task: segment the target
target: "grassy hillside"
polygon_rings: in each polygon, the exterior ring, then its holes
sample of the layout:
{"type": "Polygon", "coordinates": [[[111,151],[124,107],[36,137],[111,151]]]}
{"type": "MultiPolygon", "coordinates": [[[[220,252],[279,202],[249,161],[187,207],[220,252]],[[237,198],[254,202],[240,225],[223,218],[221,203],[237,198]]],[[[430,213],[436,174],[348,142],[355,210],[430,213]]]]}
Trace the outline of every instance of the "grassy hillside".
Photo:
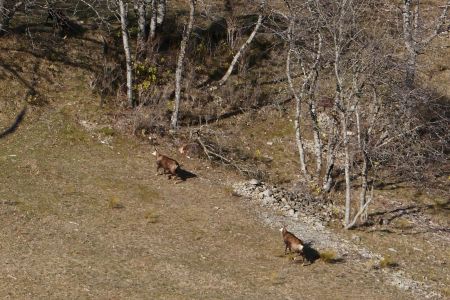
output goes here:
{"type": "MultiPolygon", "coordinates": [[[[189,159],[176,152],[177,146],[186,141],[199,124],[184,127],[175,134],[164,127],[172,108],[172,84],[180,34],[187,7],[183,1],[169,1],[168,38],[159,40],[160,54],[155,56],[157,82],[148,103],[133,110],[125,107],[123,77],[101,107],[99,89],[91,87],[108,65],[121,69],[122,52],[116,22],[109,33],[89,22],[93,12],[82,10],[74,19],[84,22],[85,31],[67,37],[55,34],[50,24],[43,24],[47,13],[43,10],[31,17],[19,12],[8,35],[0,36],[0,128],[5,128],[25,104],[29,111],[15,133],[0,141],[0,263],[4,266],[0,286],[0,298],[189,299],[331,299],[356,298],[379,299],[444,298],[450,296],[449,284],[450,245],[449,174],[444,172],[432,181],[419,184],[400,180],[387,171],[375,181],[375,200],[368,211],[372,223],[349,232],[342,230],[343,178],[339,176],[336,188],[329,194],[311,191],[334,205],[333,220],[321,225],[328,238],[318,235],[308,219],[293,219],[249,200],[233,196],[232,185],[254,175],[280,187],[290,188],[300,179],[293,118],[295,109],[283,78],[285,55],[277,40],[269,37],[267,28],[260,34],[229,83],[215,94],[194,84],[222,74],[233,54],[222,38],[208,45],[208,56],[203,47],[213,23],[209,18],[200,16],[187,65],[185,91],[189,91],[182,105],[182,125],[200,120],[203,136],[248,173],[237,172],[235,167],[203,159],[189,159]],[[321,253],[340,256],[337,264],[320,260],[306,267],[283,255],[284,246],[278,228],[283,224],[303,226],[295,234],[307,237],[321,253]],[[179,184],[157,175],[152,152],[154,145],[180,162],[183,168],[197,175],[179,184]],[[102,35],[117,41],[110,44],[119,61],[104,59],[102,35]],[[207,122],[208,117],[231,111],[230,116],[207,122]],[[373,257],[365,257],[354,247],[375,253],[373,257]]],[[[435,90],[445,100],[450,98],[448,41],[443,38],[434,40],[427,52],[419,57],[421,86],[435,90]]],[[[241,25],[249,25],[239,40],[246,38],[255,16],[251,5],[237,0],[241,25]]],[[[222,1],[207,6],[210,13],[222,14],[222,1]]],[[[331,81],[320,88],[324,96],[335,88],[331,81]]],[[[307,140],[312,140],[311,123],[303,124],[307,140]]],[[[358,186],[355,182],[354,199],[358,197],[358,186]]],[[[448,159],[439,166],[445,169],[448,159]]]]}

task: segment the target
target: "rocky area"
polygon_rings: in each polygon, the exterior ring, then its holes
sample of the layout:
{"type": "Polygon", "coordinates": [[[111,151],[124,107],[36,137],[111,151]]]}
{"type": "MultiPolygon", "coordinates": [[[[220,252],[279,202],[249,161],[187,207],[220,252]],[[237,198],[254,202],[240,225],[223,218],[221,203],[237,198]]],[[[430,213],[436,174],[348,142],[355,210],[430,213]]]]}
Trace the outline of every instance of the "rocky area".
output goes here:
{"type": "Polygon", "coordinates": [[[233,188],[235,195],[250,198],[256,200],[262,207],[269,207],[281,212],[285,216],[292,217],[297,220],[300,216],[304,218],[308,216],[314,215],[314,219],[319,222],[320,225],[325,224],[331,220],[333,205],[328,201],[324,200],[324,198],[316,197],[307,192],[305,187],[299,184],[292,191],[279,187],[273,185],[269,185],[256,179],[253,179],[248,181],[235,184],[233,188]]]}
{"type": "Polygon", "coordinates": [[[384,257],[380,254],[369,250],[361,243],[361,239],[356,235],[352,235],[350,240],[345,238],[326,227],[327,223],[332,219],[332,211],[337,208],[330,202],[312,195],[299,185],[290,190],[265,183],[255,179],[233,184],[233,194],[251,201],[263,208],[257,212],[260,218],[270,227],[276,227],[287,226],[289,230],[305,241],[320,253],[325,252],[331,253],[335,256],[333,260],[339,262],[351,262],[360,266],[370,272],[379,272],[378,277],[385,283],[409,292],[417,299],[442,299],[443,295],[436,291],[436,287],[426,283],[412,279],[409,274],[400,268],[383,266],[384,257]]]}

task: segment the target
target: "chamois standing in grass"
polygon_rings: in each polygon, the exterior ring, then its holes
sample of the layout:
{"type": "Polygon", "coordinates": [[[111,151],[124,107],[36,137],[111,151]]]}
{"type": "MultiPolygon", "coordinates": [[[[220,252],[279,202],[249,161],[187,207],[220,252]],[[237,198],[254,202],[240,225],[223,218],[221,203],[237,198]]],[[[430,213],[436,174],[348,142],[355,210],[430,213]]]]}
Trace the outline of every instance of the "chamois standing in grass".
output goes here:
{"type": "Polygon", "coordinates": [[[178,175],[179,163],[175,160],[168,157],[159,153],[158,150],[154,149],[156,150],[151,154],[156,157],[157,175],[160,175],[159,170],[163,168],[163,174],[169,174],[169,179],[173,178],[172,177],[172,176],[179,177],[178,175]]]}
{"type": "Polygon", "coordinates": [[[281,231],[285,246],[285,256],[287,253],[288,248],[290,252],[295,252],[303,256],[303,251],[304,245],[303,241],[298,238],[293,234],[287,230],[285,226],[284,226],[279,230],[281,231]]]}

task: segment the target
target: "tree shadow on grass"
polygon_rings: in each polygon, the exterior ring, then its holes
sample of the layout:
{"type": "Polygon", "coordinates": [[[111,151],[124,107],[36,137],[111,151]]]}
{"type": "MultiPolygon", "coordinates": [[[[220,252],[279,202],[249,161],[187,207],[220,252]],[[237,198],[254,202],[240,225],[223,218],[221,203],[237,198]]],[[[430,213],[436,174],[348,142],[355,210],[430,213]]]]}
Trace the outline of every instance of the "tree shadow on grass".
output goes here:
{"type": "Polygon", "coordinates": [[[0,139],[10,134],[14,133],[20,124],[23,120],[26,113],[26,108],[23,108],[22,110],[17,116],[15,120],[10,127],[6,128],[4,131],[0,132],[0,139]]]}

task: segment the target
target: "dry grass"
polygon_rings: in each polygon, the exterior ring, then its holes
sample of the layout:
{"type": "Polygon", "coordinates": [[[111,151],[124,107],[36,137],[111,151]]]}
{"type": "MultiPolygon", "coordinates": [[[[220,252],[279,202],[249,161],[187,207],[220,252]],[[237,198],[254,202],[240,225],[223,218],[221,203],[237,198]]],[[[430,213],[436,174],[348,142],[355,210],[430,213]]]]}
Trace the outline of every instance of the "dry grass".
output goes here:
{"type": "Polygon", "coordinates": [[[399,265],[392,257],[388,256],[383,256],[379,263],[379,267],[382,268],[395,268],[399,266],[399,265]]]}
{"type": "Polygon", "coordinates": [[[335,251],[331,250],[325,250],[320,252],[320,258],[323,262],[328,263],[332,263],[336,261],[337,259],[337,255],[335,251]]]}

